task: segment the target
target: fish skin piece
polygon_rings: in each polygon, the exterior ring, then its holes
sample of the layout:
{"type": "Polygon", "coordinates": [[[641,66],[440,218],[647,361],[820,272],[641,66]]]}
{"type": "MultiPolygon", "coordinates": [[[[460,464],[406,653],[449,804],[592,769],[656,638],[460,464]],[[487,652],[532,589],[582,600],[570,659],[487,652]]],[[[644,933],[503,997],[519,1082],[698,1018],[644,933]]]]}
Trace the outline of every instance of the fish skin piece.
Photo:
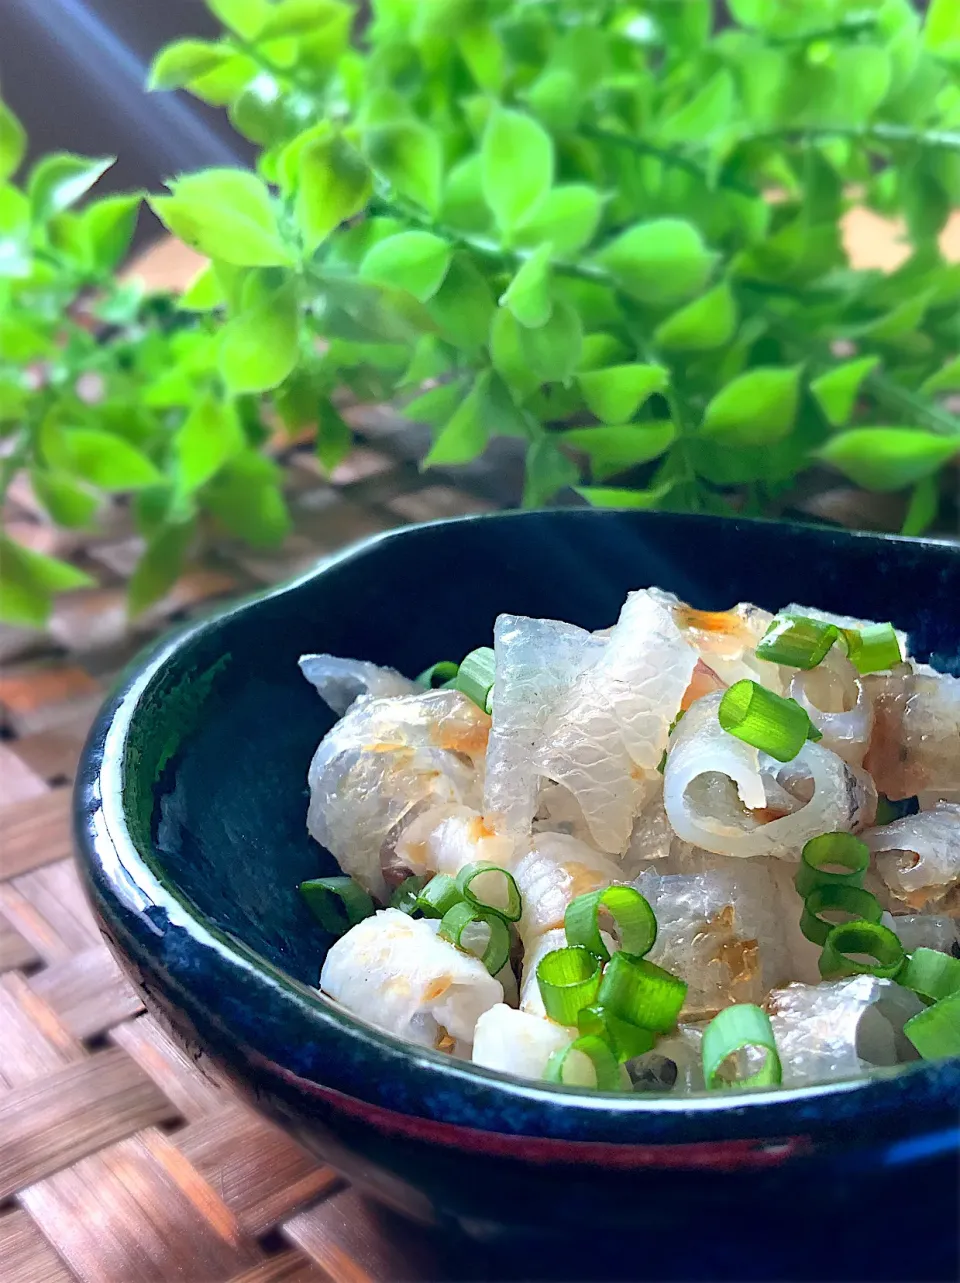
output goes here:
{"type": "Polygon", "coordinates": [[[528,853],[519,860],[512,871],[523,901],[523,909],[518,926],[521,939],[529,950],[536,938],[549,930],[563,926],[565,911],[570,902],[579,895],[623,881],[622,870],[608,857],[569,835],[556,833],[541,833],[533,839],[528,853]]]}
{"type": "Polygon", "coordinates": [[[727,687],[742,679],[754,680],[778,694],[783,694],[783,671],[780,665],[757,658],[755,650],[774,617],[771,613],[751,603],[739,603],[724,612],[701,611],[684,603],[672,594],[653,588],[651,592],[670,607],[686,641],[695,647],[702,663],[727,687]]]}
{"type": "Polygon", "coordinates": [[[384,698],[419,693],[424,689],[392,668],[379,666],[367,661],[342,658],[325,654],[308,654],[300,657],[299,666],[305,678],[314,686],[333,712],[341,717],[358,697],[384,698]]]}
{"type": "Polygon", "coordinates": [[[960,915],[960,804],[940,803],[933,810],[923,811],[869,830],[862,835],[875,857],[875,869],[892,897],[917,911],[928,912],[941,908],[953,916],[960,915]]]}
{"type": "Polygon", "coordinates": [[[550,1056],[565,1047],[579,1035],[577,1029],[562,1026],[544,1017],[499,1004],[486,1010],[477,1021],[473,1045],[473,1063],[501,1072],[529,1079],[542,1079],[550,1056]]]}
{"type": "Polygon", "coordinates": [[[434,919],[414,919],[396,909],[384,909],[357,924],[329,948],[320,976],[320,990],[354,1015],[394,1035],[427,1047],[436,1047],[441,1029],[457,1042],[456,1050],[462,1054],[472,1044],[476,1023],[483,1012],[503,1001],[503,987],[478,960],[438,935],[440,922],[434,919]]]}
{"type": "Polygon", "coordinates": [[[802,706],[821,735],[820,745],[836,754],[852,766],[861,767],[870,743],[874,722],[873,703],[862,680],[851,662],[834,647],[822,663],[813,669],[805,671],[794,670],[788,686],[788,695],[802,706]]]}
{"type": "Polygon", "coordinates": [[[918,914],[894,915],[885,911],[880,923],[897,933],[906,954],[922,947],[951,954],[960,942],[960,920],[946,916],[940,916],[924,913],[918,914]]]}
{"type": "Polygon", "coordinates": [[[866,675],[864,683],[873,704],[875,717],[874,728],[864,765],[874,778],[878,789],[891,799],[900,799],[932,792],[944,798],[955,797],[960,785],[960,678],[917,669],[902,663],[889,672],[866,675]]]}

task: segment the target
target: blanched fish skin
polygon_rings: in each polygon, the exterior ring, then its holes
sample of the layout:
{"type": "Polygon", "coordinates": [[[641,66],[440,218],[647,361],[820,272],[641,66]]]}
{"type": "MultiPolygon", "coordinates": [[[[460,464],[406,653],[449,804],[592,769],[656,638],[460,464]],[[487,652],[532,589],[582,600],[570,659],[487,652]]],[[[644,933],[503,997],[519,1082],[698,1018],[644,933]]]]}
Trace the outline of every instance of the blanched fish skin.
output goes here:
{"type": "Polygon", "coordinates": [[[896,1064],[901,1059],[915,1058],[900,1033],[905,1020],[923,1008],[917,996],[893,982],[867,975],[812,985],[794,984],[770,992],[766,1003],[782,1066],[784,1086],[799,1086],[857,1076],[874,1066],[896,1064]]]}
{"type": "Polygon", "coordinates": [[[383,901],[388,893],[381,864],[399,824],[412,811],[429,804],[477,804],[482,786],[480,771],[490,720],[478,706],[456,690],[441,690],[394,698],[361,700],[353,705],[319,745],[309,768],[310,802],[307,821],[308,832],[335,856],[343,872],[355,878],[374,898],[383,901]]]}
{"type": "Polygon", "coordinates": [[[360,922],[333,944],[327,954],[320,976],[320,990],[353,1014],[390,1033],[423,1046],[466,1053],[473,1042],[475,1026],[481,1014],[504,1000],[502,987],[478,959],[462,951],[438,935],[438,920],[414,919],[396,909],[384,909],[360,922]]]}
{"type": "Polygon", "coordinates": [[[791,763],[779,764],[722,729],[717,714],[722,695],[706,696],[694,704],[672,732],[664,775],[664,804],[668,820],[680,839],[717,854],[746,857],[771,854],[798,861],[804,842],[824,832],[858,831],[875,816],[876,794],[869,777],[819,745],[808,741],[791,763]],[[766,814],[767,793],[762,776],[764,771],[782,782],[792,774],[812,779],[811,799],[791,813],[773,818],[766,814]]]}
{"type": "Polygon", "coordinates": [[[635,878],[647,861],[667,860],[674,845],[678,840],[666,815],[661,789],[647,799],[635,821],[628,845],[620,860],[624,878],[635,878]]]}
{"type": "Polygon", "coordinates": [[[863,680],[874,707],[875,724],[864,766],[874,778],[878,789],[893,800],[930,792],[946,798],[960,788],[960,678],[913,669],[909,664],[901,664],[888,673],[870,674],[863,680]]]}
{"type": "Polygon", "coordinates": [[[701,611],[683,603],[672,594],[653,589],[660,599],[672,606],[674,617],[688,643],[695,647],[704,665],[714,673],[726,687],[742,679],[754,680],[778,694],[783,694],[783,674],[779,665],[756,658],[755,650],[775,616],[752,603],[740,603],[726,611],[701,611]]]}
{"type": "Polygon", "coordinates": [[[337,716],[344,714],[357,698],[365,696],[377,698],[416,694],[421,692],[422,688],[393,669],[379,666],[367,661],[342,658],[325,654],[311,654],[300,657],[299,666],[304,676],[316,689],[337,716]]]}
{"type": "Polygon", "coordinates": [[[880,922],[897,934],[906,953],[911,953],[921,947],[952,954],[960,944],[960,920],[946,916],[936,916],[928,913],[897,915],[884,913],[880,922]]]}
{"type": "Polygon", "coordinates": [[[569,835],[554,833],[541,833],[533,839],[529,852],[520,859],[512,871],[523,901],[523,909],[519,924],[519,932],[525,946],[529,948],[536,937],[553,928],[562,927],[567,905],[579,895],[623,881],[621,869],[607,857],[569,835]]]}
{"type": "Polygon", "coordinates": [[[514,862],[515,842],[496,832],[478,811],[462,805],[445,805],[424,810],[404,826],[395,848],[398,859],[413,874],[442,873],[454,878],[464,868],[472,863],[487,862],[508,870],[514,862]]]}
{"type": "Polygon", "coordinates": [[[867,831],[862,836],[875,856],[876,869],[891,895],[916,911],[926,912],[941,909],[952,915],[960,914],[960,805],[941,803],[932,810],[924,811],[867,831]]]}
{"type": "Polygon", "coordinates": [[[545,1018],[499,1004],[486,1010],[478,1019],[474,1037],[472,1059],[474,1063],[491,1069],[529,1079],[542,1079],[549,1058],[555,1052],[562,1049],[578,1036],[578,1029],[565,1027],[545,1018]]]}
{"type": "Polygon", "coordinates": [[[874,724],[873,703],[861,678],[849,659],[835,645],[818,667],[806,671],[794,671],[786,693],[805,709],[815,727],[822,735],[821,746],[835,753],[850,765],[860,767],[869,746],[874,724]]]}

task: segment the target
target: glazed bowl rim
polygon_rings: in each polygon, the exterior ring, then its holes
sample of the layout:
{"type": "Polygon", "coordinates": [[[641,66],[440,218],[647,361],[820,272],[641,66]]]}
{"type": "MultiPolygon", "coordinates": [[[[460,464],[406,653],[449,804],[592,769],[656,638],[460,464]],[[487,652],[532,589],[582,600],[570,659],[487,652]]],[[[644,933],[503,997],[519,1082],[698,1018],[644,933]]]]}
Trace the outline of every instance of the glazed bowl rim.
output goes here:
{"type": "MultiPolygon", "coordinates": [[[[216,926],[188,896],[154,872],[163,860],[150,843],[149,855],[140,851],[129,827],[123,773],[130,736],[147,697],[166,669],[197,639],[217,631],[223,623],[254,613],[262,603],[297,592],[336,569],[368,557],[384,545],[421,531],[490,522],[518,522],[547,515],[541,511],[483,512],[380,531],[333,554],[292,580],[258,592],[160,639],[131,661],[96,717],[82,755],[74,789],[76,842],[92,898],[109,921],[112,896],[138,915],[149,905],[162,907],[170,924],[183,929],[192,941],[228,960],[233,974],[255,973],[281,1002],[306,1011],[318,1034],[349,1044],[352,1055],[373,1055],[388,1068],[403,1060],[419,1073],[428,1072],[431,1100],[447,1091],[493,1090],[502,1101],[552,1111],[560,1101],[589,1124],[589,1116],[641,1117],[674,1115],[687,1122],[736,1111],[755,1121],[746,1131],[776,1132],[778,1120],[791,1104],[836,1101],[855,1092],[879,1105],[890,1082],[907,1080],[938,1095],[955,1076],[960,1087],[960,1058],[879,1069],[862,1076],[806,1086],[741,1092],[703,1093],[681,1097],[606,1092],[544,1083],[507,1075],[412,1044],[360,1020],[282,970],[245,943],[216,926]]],[[[656,521],[657,514],[628,509],[557,509],[548,515],[597,520],[605,516],[656,521]]],[[[748,528],[774,525],[807,532],[817,528],[793,523],[699,515],[683,516],[692,523],[724,523],[748,528]]],[[[832,531],[844,539],[895,543],[941,549],[943,542],[864,532],[832,531]]],[[[256,1052],[256,1020],[242,1030],[230,1030],[234,1040],[243,1039],[243,1061],[271,1054],[256,1052]]],[[[444,1111],[434,1106],[425,1110],[443,1122],[444,1111]]],[[[323,1086],[322,1069],[314,1081],[323,1086]]]]}

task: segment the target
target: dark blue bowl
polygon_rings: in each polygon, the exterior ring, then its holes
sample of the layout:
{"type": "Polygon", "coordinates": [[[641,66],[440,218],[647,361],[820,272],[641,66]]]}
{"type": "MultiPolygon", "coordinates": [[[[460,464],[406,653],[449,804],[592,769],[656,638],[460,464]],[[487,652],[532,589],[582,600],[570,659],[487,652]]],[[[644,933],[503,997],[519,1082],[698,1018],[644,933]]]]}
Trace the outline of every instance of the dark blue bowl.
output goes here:
{"type": "Polygon", "coordinates": [[[641,1225],[646,1273],[669,1274],[680,1242],[687,1276],[774,1277],[773,1255],[786,1241],[800,1278],[823,1273],[811,1245],[828,1243],[834,1266],[847,1239],[856,1248],[846,1276],[889,1277],[897,1246],[885,1235],[882,1255],[866,1249],[879,1227],[865,1212],[892,1194],[912,1277],[937,1276],[954,1247],[960,1062],[922,1063],[862,1079],[796,1090],[678,1099],[588,1093],[508,1079],[399,1042],[319,1000],[313,988],[329,939],[305,910],[295,889],[301,879],[334,871],[333,861],[305,833],[307,765],[332,718],[297,670],[298,655],[313,650],[367,658],[410,673],[488,641],[500,611],[558,617],[594,629],[611,623],[628,589],[655,583],[708,610],[749,599],[772,609],[791,599],[894,623],[910,631],[915,654],[947,671],[960,672],[960,549],[948,545],[707,517],[560,510],[467,519],[405,529],[373,540],[322,565],[308,577],[168,640],[128,674],[99,717],[85,750],[76,791],[76,832],[83,868],[104,931],[151,1008],[194,1050],[210,1057],[275,1120],[358,1183],[405,1211],[489,1239],[547,1229],[554,1240],[633,1245],[641,1225]],[[913,1199],[925,1226],[921,1246],[908,1220],[913,1199]]]}

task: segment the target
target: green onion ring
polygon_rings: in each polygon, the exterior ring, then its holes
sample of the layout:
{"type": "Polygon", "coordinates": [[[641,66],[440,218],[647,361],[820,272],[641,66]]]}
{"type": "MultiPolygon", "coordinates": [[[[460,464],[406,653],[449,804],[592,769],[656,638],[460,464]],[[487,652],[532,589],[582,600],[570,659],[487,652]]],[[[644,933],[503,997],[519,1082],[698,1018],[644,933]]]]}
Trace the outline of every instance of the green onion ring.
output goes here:
{"type": "Polygon", "coordinates": [[[823,736],[813,725],[807,713],[795,700],[782,697],[753,681],[744,678],[727,689],[721,700],[718,711],[720,725],[725,731],[782,762],[790,761],[797,755],[808,739],[819,740],[823,736]]]}
{"type": "Polygon", "coordinates": [[[875,896],[860,887],[845,885],[823,885],[812,891],[805,901],[800,923],[802,933],[809,940],[822,946],[835,925],[821,916],[824,911],[837,910],[851,914],[855,919],[873,923],[880,923],[883,910],[875,896]]]}
{"type": "Polygon", "coordinates": [[[860,887],[869,864],[870,852],[865,842],[848,832],[835,832],[821,835],[810,840],[803,847],[800,865],[794,879],[796,889],[801,896],[807,896],[818,887],[846,885],[860,887]],[[827,869],[828,865],[838,865],[842,871],[827,869]]]}
{"type": "Polygon", "coordinates": [[[547,1016],[558,1023],[567,1026],[576,1025],[580,1009],[594,1004],[601,981],[601,962],[583,947],[566,947],[549,952],[539,962],[535,973],[547,1016]]]}
{"type": "Polygon", "coordinates": [[[830,623],[799,615],[779,615],[772,622],[756,648],[756,656],[760,659],[804,670],[813,669],[822,662],[840,635],[838,627],[830,623]]]}
{"type": "Polygon", "coordinates": [[[577,1026],[581,1035],[590,1035],[602,1038],[608,1045],[621,1063],[652,1050],[656,1042],[656,1036],[652,1031],[640,1028],[616,1017],[604,1007],[593,1005],[582,1009],[578,1014],[577,1026]]]}
{"type": "Polygon", "coordinates": [[[580,1052],[587,1056],[593,1065],[597,1090],[612,1091],[623,1089],[623,1083],[618,1063],[612,1051],[603,1039],[592,1035],[582,1035],[571,1042],[568,1046],[553,1053],[549,1059],[543,1076],[548,1082],[561,1084],[565,1083],[564,1071],[571,1053],[580,1052]]]}
{"type": "Polygon", "coordinates": [[[343,935],[360,921],[374,914],[376,910],[373,900],[367,892],[351,878],[346,876],[335,876],[308,880],[300,884],[299,889],[308,907],[323,927],[338,936],[343,935]]]}
{"type": "Polygon", "coordinates": [[[706,1085],[709,1090],[766,1086],[780,1084],[782,1076],[782,1069],[770,1020],[764,1011],[752,1004],[737,1004],[721,1010],[704,1031],[701,1047],[703,1068],[706,1085]],[[721,1077],[721,1069],[730,1056],[749,1047],[762,1048],[766,1053],[765,1062],[758,1071],[733,1083],[721,1077]]]}
{"type": "Polygon", "coordinates": [[[842,632],[850,661],[861,675],[889,669],[901,662],[903,658],[895,630],[890,623],[868,624],[860,629],[843,629],[842,632]]]}
{"type": "Polygon", "coordinates": [[[663,1033],[670,1031],[675,1025],[687,992],[687,984],[672,974],[642,958],[635,958],[621,951],[614,954],[604,971],[596,1001],[620,1019],[645,1029],[663,1033]]]}
{"type": "Polygon", "coordinates": [[[919,946],[910,954],[895,978],[898,983],[918,994],[922,999],[936,1002],[960,991],[960,959],[943,952],[919,946]]]}
{"type": "Polygon", "coordinates": [[[495,675],[495,653],[490,647],[481,647],[469,653],[461,663],[455,679],[456,687],[487,713],[491,713],[491,698],[495,675]]]}
{"type": "Polygon", "coordinates": [[[603,961],[609,961],[610,954],[602,938],[599,925],[599,911],[602,906],[609,912],[616,924],[621,949],[626,953],[639,957],[646,955],[656,940],[657,924],[653,910],[641,893],[631,886],[611,885],[604,889],[586,893],[575,898],[567,907],[564,920],[567,941],[570,946],[583,946],[603,961]]]}
{"type": "Polygon", "coordinates": [[[894,932],[879,924],[859,920],[836,925],[831,929],[824,944],[819,964],[821,975],[825,978],[838,978],[853,974],[872,974],[881,978],[894,978],[904,963],[904,953],[901,942],[894,932]],[[873,961],[863,962],[848,956],[855,953],[868,955],[873,961]]]}
{"type": "Polygon", "coordinates": [[[457,904],[463,901],[464,897],[455,879],[445,874],[435,874],[422,889],[417,897],[414,907],[422,912],[426,917],[443,918],[448,911],[457,904]]]}
{"type": "Polygon", "coordinates": [[[467,927],[476,922],[483,923],[489,927],[489,937],[483,954],[478,956],[491,975],[496,975],[508,961],[510,946],[509,928],[502,917],[476,908],[462,900],[451,907],[441,920],[439,934],[465,952],[472,953],[461,944],[461,938],[467,927]]]}
{"type": "Polygon", "coordinates": [[[452,661],[438,661],[422,672],[415,679],[416,684],[432,689],[440,688],[447,683],[456,679],[460,666],[452,661]]]}
{"type": "Polygon", "coordinates": [[[417,900],[424,887],[429,880],[429,875],[412,875],[403,880],[395,889],[390,900],[390,907],[410,915],[418,909],[417,900]]]}
{"type": "Polygon", "coordinates": [[[510,922],[518,921],[522,911],[522,900],[516,881],[511,873],[499,866],[484,861],[465,866],[457,875],[456,882],[466,901],[478,908],[495,913],[510,922]],[[499,874],[504,882],[506,908],[483,899],[472,888],[473,881],[482,875],[499,874]]]}
{"type": "Polygon", "coordinates": [[[954,992],[911,1018],[903,1025],[904,1033],[923,1059],[934,1059],[951,1056],[960,1056],[960,992],[954,992]]]}

